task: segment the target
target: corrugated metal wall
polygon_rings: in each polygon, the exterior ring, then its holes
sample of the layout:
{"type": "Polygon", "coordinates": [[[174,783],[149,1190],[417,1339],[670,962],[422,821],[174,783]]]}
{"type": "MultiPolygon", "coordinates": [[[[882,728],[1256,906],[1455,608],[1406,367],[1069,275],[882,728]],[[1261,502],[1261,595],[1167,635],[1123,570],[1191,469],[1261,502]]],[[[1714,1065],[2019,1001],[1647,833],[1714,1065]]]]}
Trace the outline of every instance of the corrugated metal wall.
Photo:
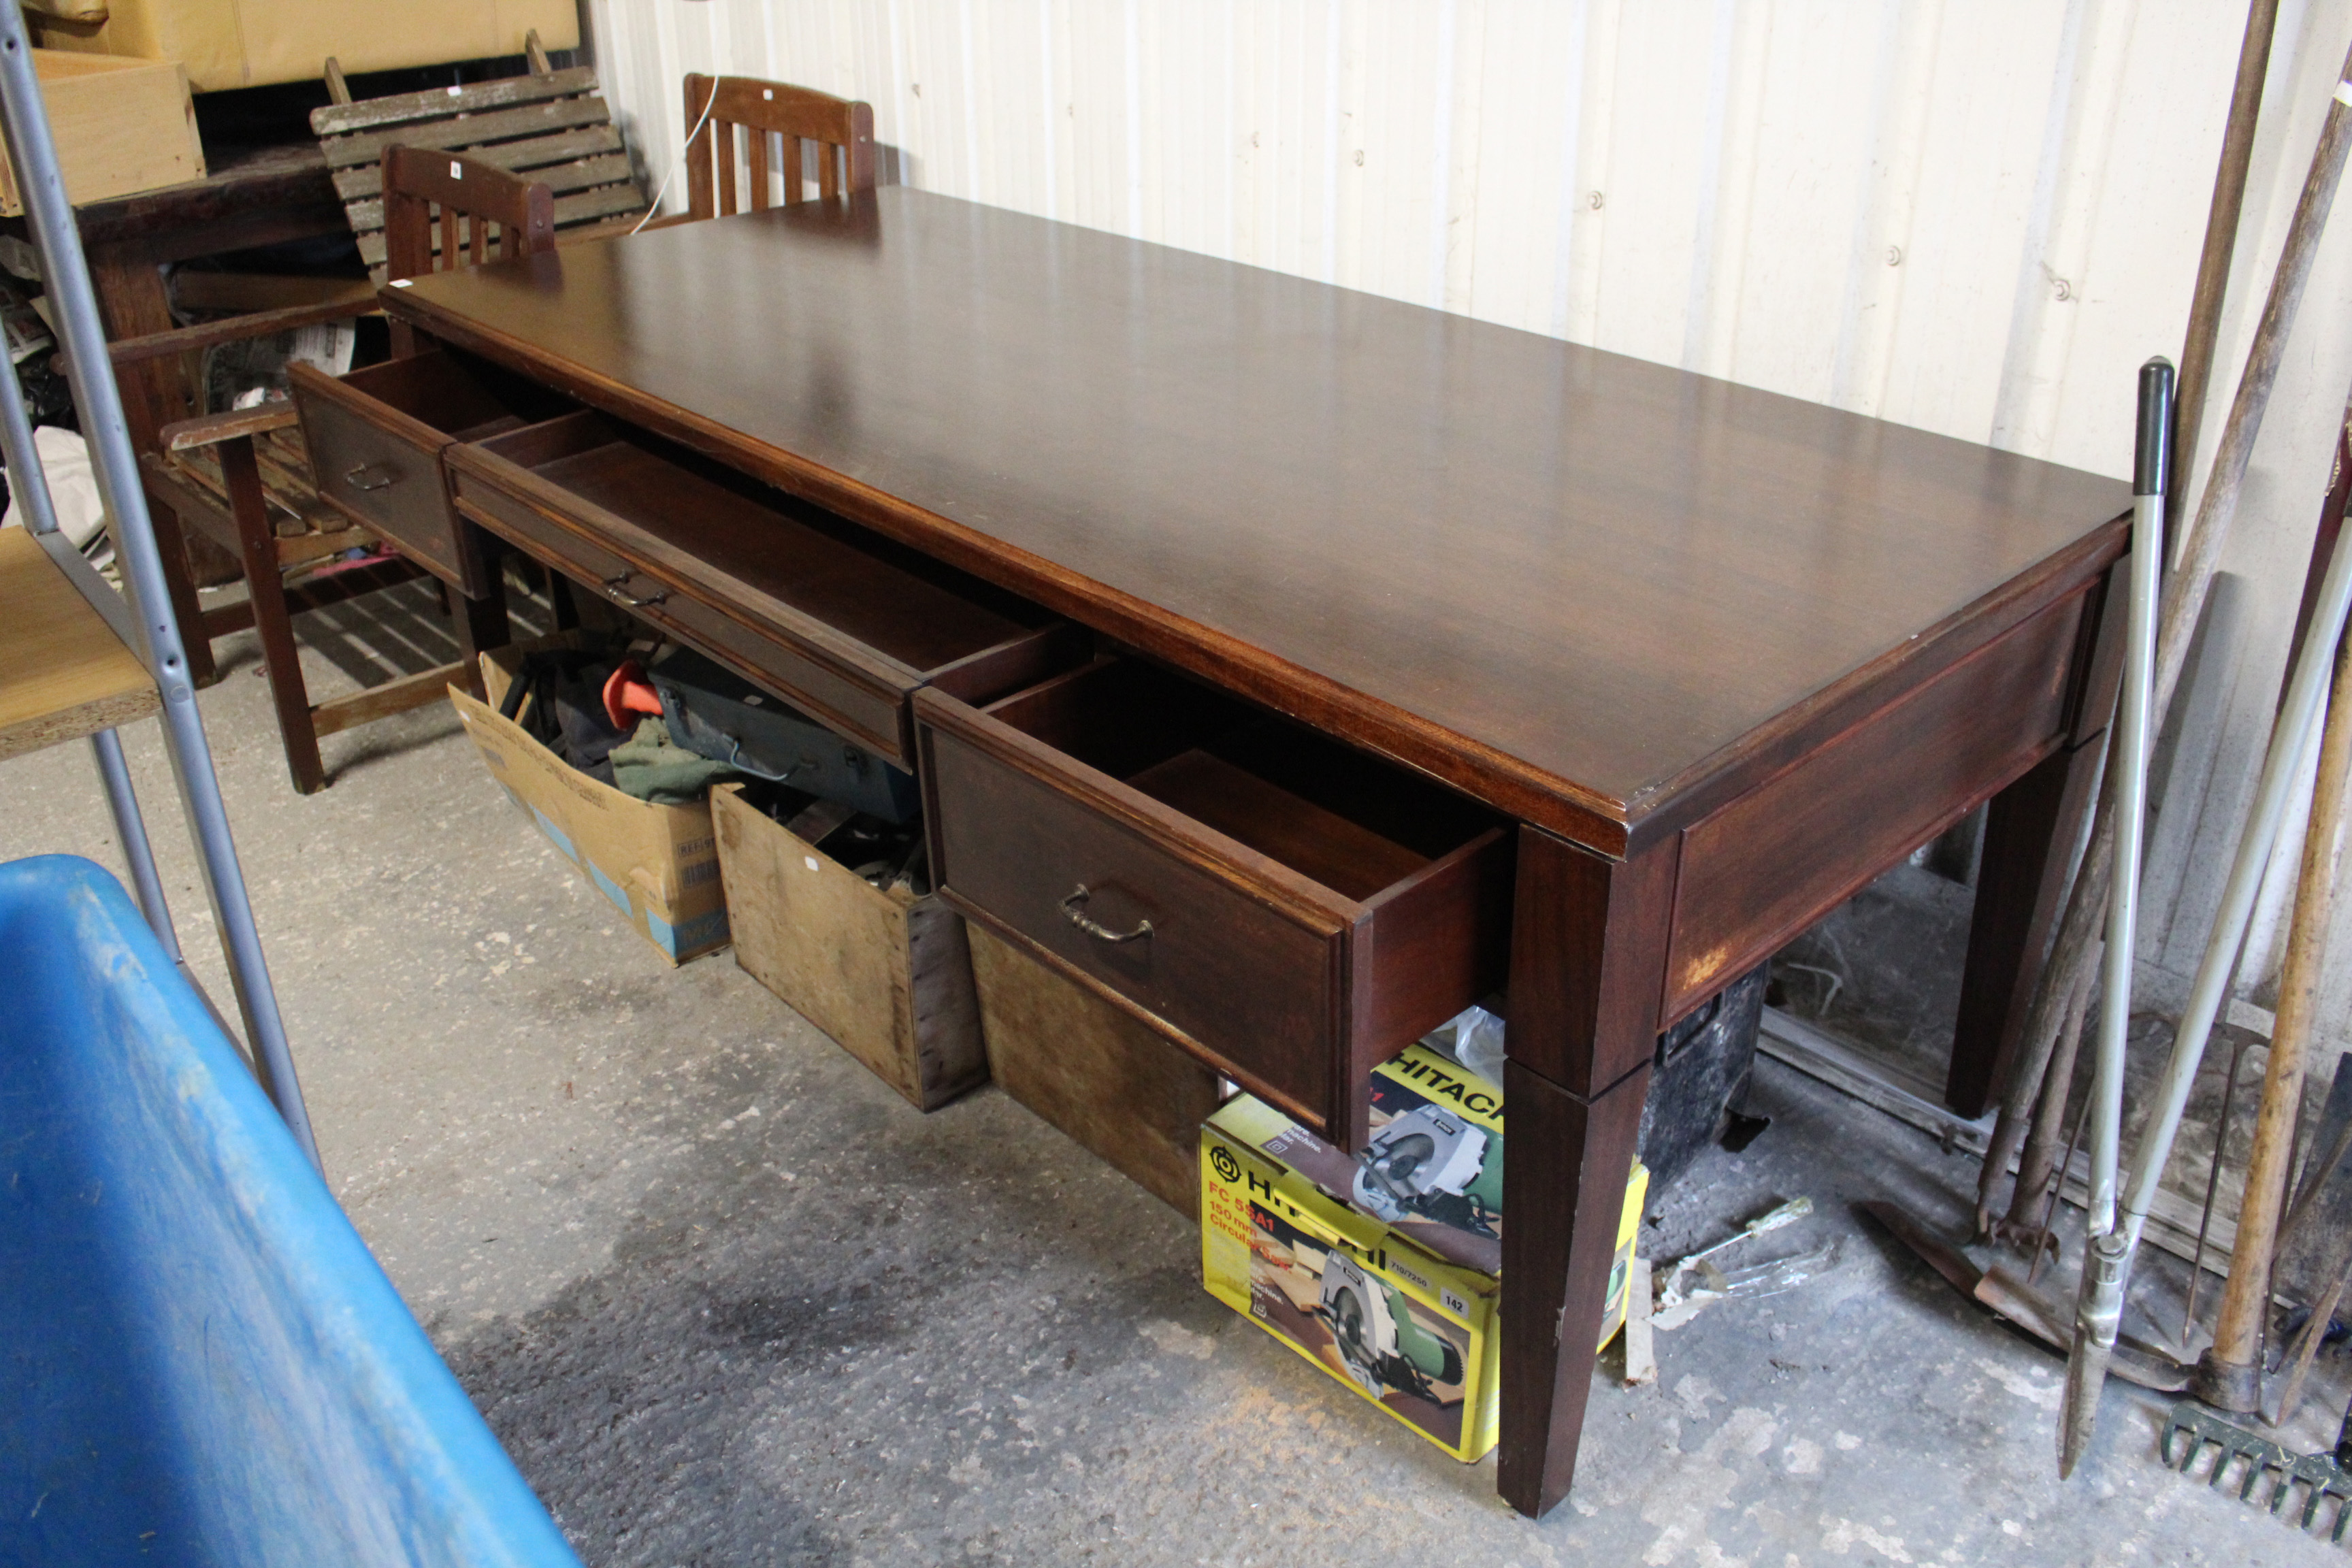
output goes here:
{"type": "MultiPolygon", "coordinates": [[[[656,179],[682,140],[679,79],[689,68],[777,78],[871,101],[888,172],[903,182],[1469,314],[2116,475],[2127,471],[2134,368],[2149,353],[2179,353],[2244,7],[2165,0],[587,0],[607,86],[656,179]]],[[[2263,439],[2194,689],[2197,712],[2168,752],[2146,955],[2176,973],[2192,968],[2260,750],[2352,361],[2352,247],[2329,243],[2263,439]]],[[[2214,397],[2226,403],[2352,26],[2352,0],[2284,5],[2214,397]]]]}

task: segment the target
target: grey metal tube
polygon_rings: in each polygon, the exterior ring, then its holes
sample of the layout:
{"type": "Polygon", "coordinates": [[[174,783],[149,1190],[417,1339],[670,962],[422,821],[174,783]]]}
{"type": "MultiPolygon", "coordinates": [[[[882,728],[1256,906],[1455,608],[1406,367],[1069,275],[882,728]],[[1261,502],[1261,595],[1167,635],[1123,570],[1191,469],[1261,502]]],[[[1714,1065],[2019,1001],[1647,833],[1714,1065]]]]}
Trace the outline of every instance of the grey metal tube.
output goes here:
{"type": "Polygon", "coordinates": [[[2070,1477],[2095,1433],[2097,1405],[2121,1320],[2126,1261],[2125,1240],[2116,1233],[2121,1109],[2134,958],[2159,590],[2164,555],[2165,487],[2174,375],[2170,363],[2158,356],[2143,364],[2138,385],[2133,536],[2120,700],[2107,762],[2115,830],[2100,1016],[2089,1117],[2092,1143],[2087,1246],[2080,1283],[2057,1442],[2061,1479],[2070,1477]]]}
{"type": "Polygon", "coordinates": [[[110,728],[90,735],[90,743],[131,875],[133,890],[144,918],[176,965],[183,958],[118,733],[110,728]]]}
{"type": "Polygon", "coordinates": [[[2120,1161],[2121,1105],[2137,931],[2158,592],[2166,552],[2164,522],[2174,371],[2169,362],[2157,356],[2143,365],[2139,379],[2134,487],[2134,528],[2127,604],[2126,653],[2114,738],[2107,763],[2113,780],[2116,831],[2109,912],[2105,942],[2099,1028],[2095,1043],[2087,1234],[2097,1237],[2114,1229],[2120,1161]]]}
{"type": "Polygon", "coordinates": [[[2088,1235],[2099,1237],[2114,1229],[2120,1161],[2120,1122],[2137,928],[2154,664],[2156,611],[2163,558],[2164,486],[2172,367],[2159,359],[2143,369],[2125,664],[2110,767],[2115,780],[2116,839],[2095,1063],[2095,1094],[2092,1120],[2088,1235]]]}
{"type": "Polygon", "coordinates": [[[25,512],[27,530],[37,538],[57,532],[59,527],[18,382],[13,374],[0,377],[0,451],[5,451],[11,492],[25,512]]]}
{"type": "Polygon", "coordinates": [[[305,1156],[317,1167],[319,1157],[235,848],[184,657],[73,214],[66,197],[19,6],[0,4],[0,128],[38,247],[77,407],[93,452],[100,491],[115,523],[118,552],[138,616],[142,654],[162,694],[163,730],[259,1078],[305,1156]]]}
{"type": "Polygon", "coordinates": [[[2162,1083],[2162,1095],[2144,1132],[2123,1197],[2122,1228],[2130,1247],[2137,1247],[2216,1017],[2236,972],[2252,911],[2305,755],[2318,742],[2318,718],[2352,598],[2352,530],[2336,542],[2270,743],[2263,773],[2206,950],[2179,1023],[2162,1083]]]}
{"type": "Polygon", "coordinates": [[[14,492],[26,514],[26,528],[68,582],[126,646],[139,650],[136,616],[119,593],[100,576],[60,530],[18,384],[14,374],[0,375],[0,453],[4,453],[14,492]]]}

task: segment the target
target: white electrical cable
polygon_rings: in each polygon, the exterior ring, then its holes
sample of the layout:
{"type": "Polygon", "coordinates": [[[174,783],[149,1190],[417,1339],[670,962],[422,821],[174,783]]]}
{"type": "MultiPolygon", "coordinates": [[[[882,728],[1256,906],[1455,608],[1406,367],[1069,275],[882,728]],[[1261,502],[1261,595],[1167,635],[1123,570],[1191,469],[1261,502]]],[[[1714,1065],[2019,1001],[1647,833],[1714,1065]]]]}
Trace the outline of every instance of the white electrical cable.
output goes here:
{"type": "Polygon", "coordinates": [[[658,211],[668,185],[677,171],[685,165],[696,141],[709,121],[721,86],[730,79],[721,76],[713,79],[710,93],[700,114],[683,142],[680,153],[665,174],[645,214],[628,233],[634,235],[641,231],[658,211]]]}

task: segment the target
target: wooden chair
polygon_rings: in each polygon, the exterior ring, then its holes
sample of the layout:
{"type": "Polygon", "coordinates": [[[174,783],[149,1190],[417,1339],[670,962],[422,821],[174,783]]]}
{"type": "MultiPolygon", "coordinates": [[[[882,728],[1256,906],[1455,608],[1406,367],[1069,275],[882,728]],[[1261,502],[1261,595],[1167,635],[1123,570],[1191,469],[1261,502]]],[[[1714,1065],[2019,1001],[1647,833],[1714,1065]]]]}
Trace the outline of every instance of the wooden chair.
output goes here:
{"type": "Polygon", "coordinates": [[[868,104],[785,84],[744,78],[688,74],[685,79],[686,122],[694,138],[688,150],[688,213],[676,223],[772,207],[771,174],[781,170],[784,205],[806,201],[806,148],[813,145],[821,200],[875,188],[873,116],[868,104]],[[745,133],[746,191],[738,192],[738,128],[745,133]],[[772,158],[772,138],[780,139],[779,156],[772,158]]]}
{"type": "MultiPolygon", "coordinates": [[[[178,549],[184,524],[237,553],[249,588],[247,605],[200,613],[191,588],[176,609],[190,636],[192,675],[209,674],[211,639],[250,625],[259,635],[291,777],[299,793],[315,793],[327,784],[317,738],[437,700],[451,680],[479,689],[478,651],[506,641],[503,595],[470,601],[443,580],[460,656],[457,662],[322,703],[309,700],[291,624],[293,615],[427,574],[427,563],[402,557],[304,581],[301,574],[352,546],[381,542],[316,486],[292,402],[273,402],[178,422],[160,432],[162,451],[142,455],[142,468],[163,548],[178,549]]],[[[488,258],[540,253],[554,246],[550,187],[462,156],[394,146],[383,160],[388,278],[397,279],[488,258]]],[[[349,303],[330,303],[254,314],[111,345],[115,367],[352,314],[349,303]]],[[[394,331],[395,353],[413,353],[409,333],[394,331]]]]}
{"type": "Polygon", "coordinates": [[[387,281],[409,279],[459,266],[461,255],[469,265],[551,250],[554,244],[553,196],[547,183],[532,182],[471,157],[402,145],[387,149],[382,161],[387,281]]]}

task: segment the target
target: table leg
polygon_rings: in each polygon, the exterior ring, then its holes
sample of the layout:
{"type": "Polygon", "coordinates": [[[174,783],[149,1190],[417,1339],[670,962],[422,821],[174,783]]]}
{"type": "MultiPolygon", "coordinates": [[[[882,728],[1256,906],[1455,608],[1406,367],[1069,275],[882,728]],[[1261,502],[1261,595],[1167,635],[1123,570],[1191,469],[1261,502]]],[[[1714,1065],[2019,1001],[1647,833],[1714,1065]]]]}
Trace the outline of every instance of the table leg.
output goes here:
{"type": "Polygon", "coordinates": [[[1988,812],[1971,929],[1946,1092],[1948,1105],[1964,1118],[1980,1116],[2005,1076],[2022,1033],[2065,889],[2071,855],[2094,800],[2104,736],[2054,752],[1993,798],[1988,812]]]}
{"type": "Polygon", "coordinates": [[[555,627],[558,631],[574,630],[582,625],[571,580],[554,568],[545,568],[548,593],[555,627]]]}
{"type": "Polygon", "coordinates": [[[1504,1382],[1498,1485],[1506,1500],[1525,1515],[1539,1517],[1564,1499],[1571,1484],[1624,1194],[1658,1031],[1676,847],[1672,838],[1623,862],[1612,862],[1529,827],[1520,832],[1507,1032],[1506,1187],[1513,1195],[1505,1231],[1502,1317],[1504,1382]]]}
{"type": "Polygon", "coordinates": [[[314,720],[290,623],[290,612],[277,563],[275,536],[268,521],[266,498],[250,436],[222,442],[216,449],[242,547],[244,570],[291,779],[299,794],[315,794],[327,785],[314,720]]]}
{"type": "Polygon", "coordinates": [[[478,700],[485,698],[479,657],[482,652],[508,646],[511,637],[503,573],[493,571],[488,574],[488,592],[479,599],[453,589],[448,594],[452,614],[453,631],[465,669],[464,685],[478,700]]]}

